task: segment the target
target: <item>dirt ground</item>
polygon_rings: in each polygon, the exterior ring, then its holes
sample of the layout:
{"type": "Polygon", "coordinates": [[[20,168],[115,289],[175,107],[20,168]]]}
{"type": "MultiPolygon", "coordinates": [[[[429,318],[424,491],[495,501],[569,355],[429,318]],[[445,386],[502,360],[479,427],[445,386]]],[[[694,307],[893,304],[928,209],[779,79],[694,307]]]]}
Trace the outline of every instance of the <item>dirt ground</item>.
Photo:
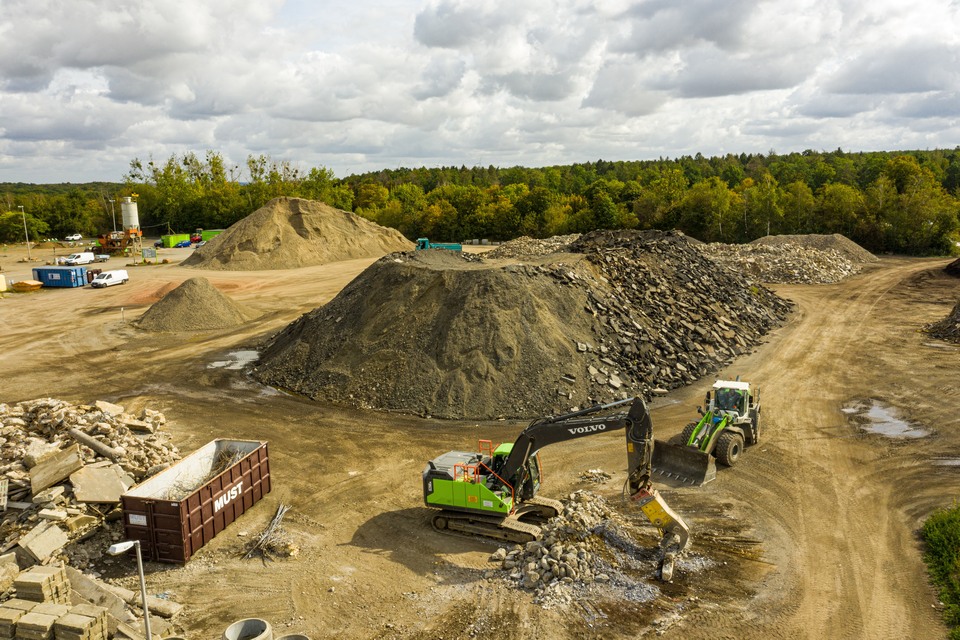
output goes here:
{"type": "MultiPolygon", "coordinates": [[[[114,401],[132,409],[148,407],[164,411],[175,443],[186,453],[216,437],[269,440],[273,492],[181,567],[147,563],[149,592],[166,592],[187,606],[183,621],[189,638],[212,638],[239,617],[260,617],[272,622],[276,635],[297,632],[315,638],[625,638],[944,638],[937,598],[927,581],[916,530],[933,509],[951,505],[960,491],[960,446],[958,348],[929,338],[920,327],[944,317],[958,298],[958,281],[941,272],[948,259],[884,258],[845,282],[831,285],[776,285],[773,290],[797,303],[797,312],[758,349],[720,373],[760,385],[765,433],[733,469],[720,469],[717,480],[701,488],[659,485],[666,500],[691,526],[692,548],[671,584],[656,584],[653,564],[646,578],[662,592],[653,602],[594,600],[546,610],[500,577],[486,578],[495,543],[434,533],[422,504],[420,474],[426,460],[450,449],[472,449],[478,437],[512,441],[523,424],[450,422],[342,409],[290,396],[252,382],[242,370],[220,366],[292,320],[327,301],[372,260],[358,260],[288,271],[231,272],[185,269],[175,263],[188,255],[188,249],[161,251],[173,264],[130,268],[130,283],[106,289],[44,290],[0,299],[1,403],[51,396],[75,402],[114,401]],[[128,324],[164,292],[198,274],[263,316],[235,330],[189,334],[148,334],[128,324]],[[296,558],[265,562],[239,558],[243,544],[267,525],[281,501],[292,506],[284,524],[302,551],[296,558]],[[843,408],[868,400],[880,401],[929,435],[918,438],[893,438],[866,432],[843,408]]],[[[617,503],[625,469],[622,434],[604,434],[542,450],[545,496],[561,498],[574,489],[588,488],[617,503]],[[596,467],[614,474],[613,480],[599,486],[579,479],[580,473],[596,467]]],[[[706,379],[655,403],[654,428],[659,439],[679,434],[713,379],[706,379]]],[[[29,278],[23,247],[0,250],[0,266],[9,280],[29,278]]],[[[114,258],[107,266],[119,268],[127,262],[114,258]]]]}

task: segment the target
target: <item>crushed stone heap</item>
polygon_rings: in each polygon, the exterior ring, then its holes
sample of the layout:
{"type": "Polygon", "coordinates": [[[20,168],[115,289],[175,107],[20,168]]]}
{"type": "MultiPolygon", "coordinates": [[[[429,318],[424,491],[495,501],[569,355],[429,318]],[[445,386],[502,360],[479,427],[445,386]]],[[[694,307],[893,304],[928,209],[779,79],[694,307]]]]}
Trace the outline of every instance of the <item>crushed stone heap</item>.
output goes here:
{"type": "Polygon", "coordinates": [[[212,330],[231,328],[242,324],[256,317],[256,312],[239,305],[217,289],[207,278],[196,277],[187,280],[151,306],[136,322],[139,327],[149,331],[166,332],[212,330]]]}
{"type": "Polygon", "coordinates": [[[931,324],[926,327],[927,332],[936,337],[948,341],[960,343],[960,302],[958,302],[947,317],[936,323],[931,324]]]}
{"type": "Polygon", "coordinates": [[[570,244],[579,238],[581,234],[570,234],[562,236],[556,236],[545,239],[535,239],[527,236],[523,236],[507,242],[489,252],[482,254],[486,258],[512,258],[537,256],[562,251],[566,251],[570,244]]]}
{"type": "Polygon", "coordinates": [[[495,419],[500,417],[525,418],[560,412],[576,406],[683,386],[720,367],[748,350],[786,317],[791,305],[766,289],[708,260],[678,232],[595,232],[581,237],[566,252],[534,257],[520,263],[440,250],[397,254],[380,259],[344,288],[332,302],[299,318],[268,341],[253,374],[259,381],[311,397],[366,408],[401,411],[451,418],[495,419]]]}
{"type": "Polygon", "coordinates": [[[861,271],[863,263],[852,261],[848,255],[835,249],[819,249],[798,244],[786,243],[773,245],[759,244],[736,245],[717,243],[699,245],[705,256],[731,269],[742,273],[759,282],[781,284],[824,284],[838,282],[861,271]]]}
{"type": "Polygon", "coordinates": [[[749,244],[773,246],[788,244],[822,250],[833,249],[847,256],[852,263],[861,264],[878,261],[879,259],[867,250],[841,234],[804,234],[800,235],[779,235],[760,237],[749,244]]]}
{"type": "Polygon", "coordinates": [[[392,252],[410,250],[414,245],[396,230],[382,227],[356,214],[334,208],[324,203],[305,199],[281,197],[276,198],[197,249],[181,265],[214,270],[266,270],[291,269],[361,258],[379,257],[392,252]]]}

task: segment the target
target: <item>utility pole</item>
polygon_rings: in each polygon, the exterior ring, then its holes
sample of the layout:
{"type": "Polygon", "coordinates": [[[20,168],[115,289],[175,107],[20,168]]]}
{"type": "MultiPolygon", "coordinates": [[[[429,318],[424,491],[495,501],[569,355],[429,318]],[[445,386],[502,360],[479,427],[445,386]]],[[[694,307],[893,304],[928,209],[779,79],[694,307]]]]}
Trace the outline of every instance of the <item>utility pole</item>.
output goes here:
{"type": "Polygon", "coordinates": [[[114,200],[112,199],[108,202],[110,202],[111,208],[111,212],[113,223],[113,228],[114,234],[115,234],[117,230],[116,223],[114,205],[114,200]]]}
{"type": "Polygon", "coordinates": [[[31,261],[29,237],[25,218],[24,207],[17,205],[22,215],[27,249],[27,260],[31,261]]]}

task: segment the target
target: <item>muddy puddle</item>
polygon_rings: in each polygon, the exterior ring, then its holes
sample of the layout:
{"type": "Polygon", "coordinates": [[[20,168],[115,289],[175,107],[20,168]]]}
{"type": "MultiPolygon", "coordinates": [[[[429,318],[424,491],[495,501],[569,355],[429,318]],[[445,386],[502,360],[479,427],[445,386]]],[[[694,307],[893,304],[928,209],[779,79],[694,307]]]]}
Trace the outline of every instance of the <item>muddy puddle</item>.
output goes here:
{"type": "Polygon", "coordinates": [[[241,370],[248,365],[257,361],[259,357],[259,353],[254,350],[238,350],[227,353],[227,359],[212,362],[207,365],[208,368],[222,368],[230,370],[241,370]]]}
{"type": "Polygon", "coordinates": [[[857,401],[841,408],[842,412],[850,416],[852,422],[867,432],[885,436],[891,438],[920,438],[930,435],[929,430],[911,423],[900,417],[896,409],[874,399],[857,401]]]}

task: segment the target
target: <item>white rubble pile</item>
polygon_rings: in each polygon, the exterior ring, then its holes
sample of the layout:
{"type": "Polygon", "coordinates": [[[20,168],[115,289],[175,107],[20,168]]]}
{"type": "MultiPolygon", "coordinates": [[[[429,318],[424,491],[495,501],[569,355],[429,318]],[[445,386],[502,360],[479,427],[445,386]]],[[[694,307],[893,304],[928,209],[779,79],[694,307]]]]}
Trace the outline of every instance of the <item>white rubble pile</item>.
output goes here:
{"type": "Polygon", "coordinates": [[[862,262],[857,262],[835,248],[819,248],[787,243],[775,245],[759,244],[740,245],[717,243],[697,245],[706,257],[729,268],[737,271],[758,282],[782,284],[826,284],[838,282],[861,271],[862,262]]]}
{"type": "Polygon", "coordinates": [[[570,244],[579,238],[581,234],[570,234],[561,236],[556,236],[544,239],[536,239],[526,236],[522,236],[503,244],[491,251],[482,255],[486,258],[513,258],[545,255],[550,253],[566,251],[570,244]]]}
{"type": "Polygon", "coordinates": [[[564,512],[542,525],[542,540],[514,546],[511,550],[501,548],[491,556],[491,561],[501,562],[501,568],[508,573],[508,580],[521,588],[535,591],[534,602],[545,608],[567,605],[583,595],[601,596],[616,592],[618,597],[640,602],[651,600],[656,596],[657,589],[625,573],[624,568],[640,574],[649,573],[656,567],[649,549],[640,548],[624,530],[624,524],[602,497],[581,490],[570,495],[564,506],[564,512]],[[644,554],[651,557],[636,558],[644,554]]]}

